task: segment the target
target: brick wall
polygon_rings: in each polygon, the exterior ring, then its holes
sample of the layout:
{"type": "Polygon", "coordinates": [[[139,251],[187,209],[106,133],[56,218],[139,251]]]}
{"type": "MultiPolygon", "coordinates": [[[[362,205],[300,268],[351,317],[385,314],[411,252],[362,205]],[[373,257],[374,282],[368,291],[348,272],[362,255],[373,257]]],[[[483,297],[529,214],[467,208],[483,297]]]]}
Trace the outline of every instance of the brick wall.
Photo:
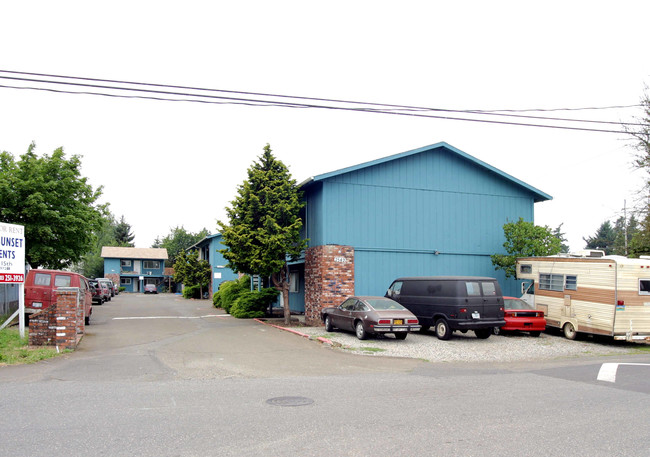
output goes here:
{"type": "Polygon", "coordinates": [[[308,325],[321,325],[320,311],[324,308],[339,305],[346,297],[354,295],[354,248],[350,246],[330,245],[308,248],[305,255],[305,320],[308,325]]]}
{"type": "Polygon", "coordinates": [[[41,345],[56,346],[61,349],[75,349],[85,331],[84,314],[84,307],[79,296],[79,288],[60,288],[55,291],[57,301],[47,308],[31,315],[29,321],[29,344],[34,346],[41,345]]]}
{"type": "Polygon", "coordinates": [[[118,274],[112,273],[106,275],[106,278],[112,280],[113,283],[119,288],[121,284],[120,283],[120,275],[118,274]]]}

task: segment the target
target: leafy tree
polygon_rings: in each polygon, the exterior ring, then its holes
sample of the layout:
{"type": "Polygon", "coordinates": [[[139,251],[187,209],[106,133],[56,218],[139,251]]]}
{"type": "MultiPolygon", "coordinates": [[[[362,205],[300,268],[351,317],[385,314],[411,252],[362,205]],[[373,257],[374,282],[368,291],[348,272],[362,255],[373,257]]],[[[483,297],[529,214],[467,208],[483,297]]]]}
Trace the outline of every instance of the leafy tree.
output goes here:
{"type": "Polygon", "coordinates": [[[115,238],[119,246],[128,247],[134,247],[133,241],[135,237],[131,232],[131,225],[126,222],[122,214],[120,221],[116,224],[114,228],[115,234],[115,238]]]}
{"type": "Polygon", "coordinates": [[[212,269],[208,261],[198,258],[199,252],[195,251],[189,252],[183,251],[177,255],[174,265],[174,282],[183,283],[185,287],[198,288],[200,293],[199,297],[203,297],[203,290],[208,288],[210,284],[212,269]]]}
{"type": "Polygon", "coordinates": [[[604,250],[607,256],[608,255],[612,254],[616,238],[616,232],[609,221],[604,221],[601,225],[593,237],[583,238],[586,244],[586,249],[597,249],[604,250]]]}
{"type": "Polygon", "coordinates": [[[302,195],[286,166],[273,155],[270,147],[267,143],[262,154],[247,171],[248,178],[238,187],[238,195],[226,209],[229,220],[227,224],[219,220],[222,236],[222,243],[228,248],[220,251],[228,261],[233,270],[251,275],[258,274],[264,277],[271,277],[273,285],[283,295],[285,323],[290,321],[288,258],[296,260],[308,243],[299,236],[303,223],[299,215],[300,211],[304,206],[302,195]]]}
{"type": "Polygon", "coordinates": [[[33,142],[17,162],[9,152],[1,152],[0,160],[0,221],[17,224],[25,226],[26,249],[25,254],[26,262],[35,267],[40,266],[57,269],[64,268],[77,261],[92,248],[94,240],[94,232],[100,229],[106,209],[96,203],[101,194],[101,188],[94,189],[80,173],[81,163],[80,156],[74,155],[67,160],[62,148],[58,148],[49,156],[38,157],[35,152],[35,146],[33,142]]]}
{"type": "Polygon", "coordinates": [[[648,87],[646,86],[642,97],[640,103],[643,113],[641,117],[634,117],[637,122],[634,126],[624,125],[623,127],[628,134],[631,135],[633,142],[632,146],[637,152],[634,163],[636,168],[645,170],[648,174],[646,181],[646,190],[650,190],[650,95],[648,87]]]}
{"type": "Polygon", "coordinates": [[[518,222],[512,222],[506,223],[503,227],[506,241],[503,245],[508,255],[496,254],[491,256],[492,262],[496,270],[501,269],[505,270],[506,278],[512,277],[516,277],[516,259],[519,257],[525,257],[555,255],[560,252],[561,246],[561,241],[548,226],[537,226],[532,223],[519,218],[518,222]]]}
{"type": "Polygon", "coordinates": [[[209,235],[208,229],[204,228],[200,231],[196,233],[192,233],[185,230],[183,226],[177,226],[170,231],[170,233],[161,240],[157,237],[152,247],[157,248],[163,248],[167,249],[170,264],[175,264],[178,255],[204,238],[209,235]]]}
{"type": "MultiPolygon", "coordinates": [[[[634,119],[639,122],[632,126],[626,125],[622,126],[632,138],[633,142],[632,146],[637,152],[635,157],[634,166],[638,169],[645,170],[647,175],[645,185],[645,191],[650,193],[650,96],[648,87],[646,86],[642,97],[640,103],[642,110],[642,115],[634,119]]],[[[629,250],[630,254],[636,256],[650,254],[650,203],[646,203],[643,211],[644,215],[642,220],[640,220],[638,230],[634,233],[630,242],[629,250]]]]}
{"type": "Polygon", "coordinates": [[[74,268],[88,278],[100,277],[104,277],[104,260],[101,256],[101,250],[103,246],[118,246],[115,236],[115,222],[112,215],[110,214],[103,218],[102,225],[94,234],[94,243],[90,251],[83,256],[80,263],[74,268]]]}

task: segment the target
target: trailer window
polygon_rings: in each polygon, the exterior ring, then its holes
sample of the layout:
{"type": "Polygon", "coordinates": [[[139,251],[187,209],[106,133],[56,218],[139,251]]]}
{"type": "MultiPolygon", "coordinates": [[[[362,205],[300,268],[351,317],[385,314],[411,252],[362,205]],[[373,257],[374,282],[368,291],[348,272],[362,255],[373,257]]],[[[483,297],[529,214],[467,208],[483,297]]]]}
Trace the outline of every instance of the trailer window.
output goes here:
{"type": "Polygon", "coordinates": [[[548,274],[541,274],[540,272],[539,288],[543,290],[562,291],[564,290],[564,275],[548,274]]]}
{"type": "Polygon", "coordinates": [[[530,264],[521,264],[520,267],[520,273],[524,274],[528,274],[532,273],[532,265],[530,264]]]}
{"type": "Polygon", "coordinates": [[[577,276],[575,275],[568,275],[566,276],[565,285],[565,289],[572,290],[577,290],[577,276]]]}
{"type": "Polygon", "coordinates": [[[639,295],[650,295],[650,279],[640,279],[639,282],[639,295]]]}

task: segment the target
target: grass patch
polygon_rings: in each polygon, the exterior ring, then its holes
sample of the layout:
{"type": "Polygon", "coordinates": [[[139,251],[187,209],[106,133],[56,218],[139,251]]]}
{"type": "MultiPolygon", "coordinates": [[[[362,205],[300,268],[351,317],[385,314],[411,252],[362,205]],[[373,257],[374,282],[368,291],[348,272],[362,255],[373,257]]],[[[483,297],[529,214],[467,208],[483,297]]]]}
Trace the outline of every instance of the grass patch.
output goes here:
{"type": "MultiPolygon", "coordinates": [[[[47,346],[39,347],[28,347],[27,328],[25,338],[20,338],[19,331],[17,328],[6,328],[0,331],[0,365],[27,364],[54,357],[58,355],[56,348],[47,346]]],[[[70,352],[66,350],[60,353],[70,352]]]]}
{"type": "Polygon", "coordinates": [[[344,348],[350,350],[355,351],[359,351],[365,353],[377,353],[386,352],[386,349],[379,348],[373,347],[358,347],[354,348],[350,347],[346,347],[344,348]]]}

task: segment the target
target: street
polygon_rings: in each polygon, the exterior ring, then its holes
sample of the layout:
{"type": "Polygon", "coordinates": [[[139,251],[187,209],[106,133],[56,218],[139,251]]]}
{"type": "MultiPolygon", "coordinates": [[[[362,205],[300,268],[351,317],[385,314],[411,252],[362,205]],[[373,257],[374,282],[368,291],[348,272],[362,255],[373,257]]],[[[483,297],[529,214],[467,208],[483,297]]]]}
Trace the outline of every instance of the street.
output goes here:
{"type": "Polygon", "coordinates": [[[650,355],[591,357],[510,363],[432,363],[421,360],[366,356],[343,352],[251,320],[237,320],[224,315],[207,301],[191,301],[172,295],[121,294],[106,304],[94,307],[92,322],[77,351],[35,365],[0,367],[2,456],[64,455],[149,456],[247,456],[290,455],[311,456],[478,455],[557,456],[636,456],[645,453],[650,446],[646,424],[650,423],[650,355]],[[603,380],[598,380],[603,363],[627,364],[607,367],[603,380]]]}

